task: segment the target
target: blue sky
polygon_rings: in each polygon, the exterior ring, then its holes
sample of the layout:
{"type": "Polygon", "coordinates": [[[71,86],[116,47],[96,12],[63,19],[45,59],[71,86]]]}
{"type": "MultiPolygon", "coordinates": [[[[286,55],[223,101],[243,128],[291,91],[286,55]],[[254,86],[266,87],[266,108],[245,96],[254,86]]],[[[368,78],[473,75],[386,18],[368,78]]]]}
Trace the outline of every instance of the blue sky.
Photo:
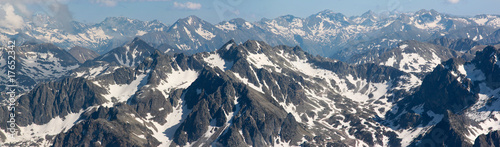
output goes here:
{"type": "Polygon", "coordinates": [[[51,5],[46,1],[51,1],[67,6],[72,18],[79,22],[95,23],[99,22],[110,16],[123,16],[146,21],[157,19],[167,24],[171,24],[180,18],[186,17],[190,15],[195,15],[203,19],[212,23],[217,23],[221,21],[239,17],[249,21],[257,21],[263,18],[274,18],[280,16],[289,14],[301,17],[306,17],[323,10],[328,9],[342,13],[348,16],[359,15],[369,10],[380,13],[394,10],[402,12],[413,12],[423,9],[434,9],[440,12],[450,14],[471,16],[479,14],[500,14],[500,0],[312,0],[308,1],[302,0],[200,0],[183,1],[179,0],[49,0],[45,1],[41,0],[17,0],[33,6],[35,11],[48,12],[42,7],[51,5]]]}

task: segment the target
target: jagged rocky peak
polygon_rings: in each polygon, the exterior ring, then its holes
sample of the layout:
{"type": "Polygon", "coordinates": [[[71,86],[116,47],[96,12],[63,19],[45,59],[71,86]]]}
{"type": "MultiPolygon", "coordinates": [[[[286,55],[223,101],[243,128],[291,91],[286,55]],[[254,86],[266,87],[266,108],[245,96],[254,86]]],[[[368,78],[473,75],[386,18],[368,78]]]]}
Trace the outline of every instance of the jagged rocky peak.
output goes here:
{"type": "Polygon", "coordinates": [[[429,10],[421,9],[423,10],[420,10],[416,12],[415,13],[416,17],[419,17],[417,18],[423,22],[420,23],[424,23],[433,22],[438,19],[440,19],[441,15],[440,13],[433,9],[429,10]]]}
{"type": "MultiPolygon", "coordinates": [[[[109,51],[109,52],[84,63],[83,63],[81,67],[73,70],[71,76],[76,77],[84,77],[89,79],[102,78],[113,81],[114,80],[119,79],[119,81],[126,81],[127,78],[123,77],[129,77],[131,73],[128,73],[129,70],[132,70],[145,61],[146,58],[151,56],[157,50],[139,38],[137,36],[134,40],[127,44],[109,51]],[[111,73],[116,74],[123,74],[121,79],[113,76],[109,77],[105,77],[104,75],[110,75],[111,73]]],[[[108,84],[109,82],[103,82],[108,84]]],[[[117,82],[122,84],[123,82],[117,82]]]]}
{"type": "Polygon", "coordinates": [[[468,138],[466,136],[474,132],[466,127],[472,126],[474,121],[464,116],[455,114],[450,111],[446,111],[442,117],[442,120],[438,123],[429,128],[426,132],[416,138],[409,146],[430,146],[435,145],[458,146],[472,146],[472,142],[475,141],[468,138]]]}
{"type": "Polygon", "coordinates": [[[219,49],[228,50],[233,47],[236,47],[237,45],[234,39],[232,39],[230,40],[223,45],[223,46],[219,49]]]}
{"type": "Polygon", "coordinates": [[[243,49],[245,49],[250,52],[253,53],[258,53],[263,52],[263,50],[267,49],[272,48],[272,47],[263,42],[259,41],[251,40],[249,40],[245,42],[239,47],[246,47],[243,49]]]}
{"type": "Polygon", "coordinates": [[[224,44],[221,48],[216,51],[219,54],[225,59],[235,59],[236,57],[240,57],[245,54],[245,55],[251,53],[257,54],[258,53],[263,53],[264,50],[272,48],[272,47],[265,43],[265,42],[253,40],[248,40],[243,43],[237,44],[232,38],[231,40],[224,44]]]}
{"type": "Polygon", "coordinates": [[[116,48],[112,50],[107,53],[96,58],[95,59],[94,61],[105,61],[109,63],[125,66],[134,66],[138,64],[143,61],[146,57],[150,56],[156,50],[147,43],[139,38],[140,37],[135,37],[134,40],[127,44],[121,47],[116,48]]]}
{"type": "Polygon", "coordinates": [[[413,139],[412,143],[407,142],[410,146],[434,144],[443,144],[457,146],[473,146],[475,139],[477,144],[493,144],[485,135],[483,135],[499,128],[493,124],[498,123],[498,114],[494,112],[500,104],[498,100],[498,93],[492,91],[499,91],[500,66],[497,66],[499,51],[490,45],[482,51],[478,51],[475,57],[472,61],[468,61],[458,58],[453,58],[446,61],[439,65],[430,73],[426,75],[421,85],[414,94],[408,96],[397,103],[395,112],[386,114],[386,122],[391,126],[397,128],[421,128],[425,131],[414,131],[422,135],[413,139]],[[435,134],[440,132],[444,138],[436,139],[435,134]]]}
{"type": "Polygon", "coordinates": [[[127,45],[130,46],[137,46],[139,48],[149,49],[152,48],[150,45],[141,39],[139,38],[141,37],[135,37],[132,41],[132,42],[127,45]]]}
{"type": "MultiPolygon", "coordinates": [[[[235,18],[228,21],[223,21],[216,25],[216,27],[227,32],[228,31],[245,30],[249,30],[254,28],[254,24],[245,20],[241,18],[235,18]]],[[[243,32],[246,33],[248,32],[243,32]]]]}
{"type": "Polygon", "coordinates": [[[325,21],[328,23],[326,24],[332,25],[336,27],[346,26],[350,24],[348,21],[349,21],[349,17],[348,19],[344,14],[340,13],[337,13],[331,10],[327,9],[327,10],[322,11],[308,17],[306,18],[310,20],[309,25],[311,25],[311,28],[314,24],[318,24],[321,22],[325,21]]]}
{"type": "Polygon", "coordinates": [[[487,134],[483,134],[478,137],[475,141],[474,143],[474,147],[479,147],[496,146],[500,146],[500,131],[494,131],[487,134]]]}
{"type": "Polygon", "coordinates": [[[377,17],[378,14],[371,10],[370,10],[366,12],[361,15],[361,17],[373,19],[378,19],[378,15],[377,17]]]}
{"type": "Polygon", "coordinates": [[[205,21],[198,17],[194,15],[191,15],[185,18],[179,19],[180,20],[176,21],[176,24],[191,25],[196,25],[205,24],[205,21]]]}
{"type": "Polygon", "coordinates": [[[140,22],[142,22],[142,21],[135,19],[133,19],[125,17],[106,17],[104,21],[100,23],[101,26],[106,25],[104,26],[123,25],[128,25],[140,22]]]}
{"type": "Polygon", "coordinates": [[[294,21],[296,20],[294,19],[301,19],[301,18],[291,15],[283,15],[285,16],[281,16],[277,18],[280,19],[290,23],[294,21]]]}
{"type": "MultiPolygon", "coordinates": [[[[277,24],[281,26],[291,27],[298,28],[303,27],[303,23],[305,22],[303,18],[298,17],[291,15],[284,15],[271,20],[266,20],[264,19],[260,21],[260,22],[263,27],[269,27],[263,22],[267,22],[269,23],[273,21],[276,21],[277,24]]],[[[268,26],[271,27],[273,26],[268,26]]]]}
{"type": "Polygon", "coordinates": [[[351,19],[349,19],[355,23],[367,26],[371,26],[378,22],[378,21],[382,19],[380,15],[376,13],[371,10],[368,11],[364,13],[360,16],[351,17],[351,19]]]}
{"type": "Polygon", "coordinates": [[[236,19],[232,19],[227,22],[237,25],[238,29],[240,27],[244,27],[242,26],[246,25],[247,21],[241,18],[234,18],[236,19]]]}
{"type": "Polygon", "coordinates": [[[474,94],[470,92],[472,82],[460,74],[465,62],[463,59],[453,58],[440,64],[430,73],[426,75],[421,84],[414,94],[398,102],[397,106],[399,107],[396,113],[387,113],[388,117],[386,118],[392,118],[394,117],[399,119],[400,127],[415,127],[421,124],[431,123],[432,119],[430,118],[435,117],[430,114],[444,114],[449,110],[454,113],[457,113],[470,106],[478,99],[474,94]],[[430,113],[425,111],[429,110],[433,111],[430,113]]]}
{"type": "Polygon", "coordinates": [[[343,21],[347,20],[347,17],[341,13],[337,13],[332,10],[328,9],[321,11],[316,14],[316,16],[325,16],[335,18],[334,20],[345,20],[343,21]]]}
{"type": "Polygon", "coordinates": [[[269,146],[281,142],[280,132],[279,130],[287,127],[287,131],[297,133],[296,137],[293,133],[281,134],[283,136],[288,135],[285,140],[295,145],[301,139],[290,141],[295,137],[302,138],[302,134],[307,132],[299,132],[295,130],[305,130],[297,122],[291,121],[286,121],[286,119],[294,119],[286,117],[286,112],[273,102],[270,97],[259,92],[254,89],[244,85],[239,81],[233,77],[219,70],[206,68],[200,72],[200,75],[186,91],[185,99],[188,108],[192,108],[192,112],[187,117],[176,132],[174,142],[179,145],[194,144],[194,145],[209,144],[213,143],[225,146],[239,144],[243,145],[264,146],[269,146]],[[263,123],[270,127],[265,127],[258,125],[263,123]],[[206,131],[210,132],[208,136],[204,135],[206,131]],[[264,138],[272,138],[270,141],[264,138]],[[274,142],[276,138],[279,142],[274,142]]]}
{"type": "Polygon", "coordinates": [[[500,83],[500,62],[498,62],[500,59],[500,50],[492,46],[488,46],[479,52],[476,52],[476,56],[475,57],[471,62],[477,70],[479,70],[483,73],[479,75],[479,76],[477,80],[485,80],[485,82],[490,88],[495,89],[499,88],[500,86],[499,81],[500,83]],[[483,76],[485,77],[481,77],[481,75],[483,76]]]}
{"type": "Polygon", "coordinates": [[[470,91],[470,87],[472,86],[472,82],[470,80],[464,79],[464,81],[458,81],[454,74],[455,74],[461,70],[459,66],[464,64],[464,61],[460,59],[451,59],[441,65],[437,66],[431,74],[427,75],[424,79],[419,91],[415,95],[415,101],[421,101],[421,104],[425,104],[424,108],[428,110],[432,110],[438,113],[443,113],[447,110],[451,110],[452,112],[457,113],[465,108],[469,107],[469,106],[477,101],[477,97],[473,95],[470,91]],[[435,86],[442,87],[446,87],[446,89],[442,89],[436,90],[435,86]]]}

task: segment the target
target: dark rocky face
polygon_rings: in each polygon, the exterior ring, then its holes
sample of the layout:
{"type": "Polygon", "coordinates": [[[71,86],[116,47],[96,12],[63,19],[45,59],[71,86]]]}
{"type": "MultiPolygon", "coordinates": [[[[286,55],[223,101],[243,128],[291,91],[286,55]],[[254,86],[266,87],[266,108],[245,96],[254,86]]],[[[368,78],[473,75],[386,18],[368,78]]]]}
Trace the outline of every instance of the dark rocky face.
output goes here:
{"type": "Polygon", "coordinates": [[[483,134],[478,137],[475,141],[474,143],[474,147],[494,146],[500,146],[500,138],[499,131],[494,131],[487,134],[483,134]]]}

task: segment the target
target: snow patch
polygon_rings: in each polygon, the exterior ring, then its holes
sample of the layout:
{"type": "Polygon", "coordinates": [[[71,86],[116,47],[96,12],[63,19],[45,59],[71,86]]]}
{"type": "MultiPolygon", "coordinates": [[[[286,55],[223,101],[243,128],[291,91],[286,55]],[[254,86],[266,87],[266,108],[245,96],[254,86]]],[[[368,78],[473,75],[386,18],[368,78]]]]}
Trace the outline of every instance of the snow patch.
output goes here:
{"type": "Polygon", "coordinates": [[[187,115],[191,113],[191,110],[187,108],[187,106],[184,101],[184,94],[179,102],[179,105],[175,108],[174,109],[172,113],[169,113],[165,119],[167,121],[166,123],[162,125],[154,121],[147,120],[154,125],[147,127],[153,132],[152,136],[161,142],[160,147],[168,147],[172,142],[174,138],[174,134],[177,129],[183,121],[187,116],[187,115]]]}
{"type": "Polygon", "coordinates": [[[135,36],[141,36],[145,34],[147,34],[147,32],[142,30],[138,30],[135,36]]]}
{"type": "MultiPolygon", "coordinates": [[[[264,66],[276,67],[276,66],[267,56],[267,55],[261,53],[259,54],[252,54],[250,53],[247,58],[247,60],[258,68],[264,68],[264,66]]],[[[258,45],[260,46],[259,43],[258,45]]]]}
{"type": "Polygon", "coordinates": [[[224,24],[216,25],[216,27],[227,32],[228,31],[232,31],[236,30],[237,26],[229,22],[225,22],[224,24]]]}
{"type": "Polygon", "coordinates": [[[225,61],[225,60],[221,58],[219,54],[215,52],[216,53],[212,53],[207,57],[203,59],[203,60],[208,63],[208,65],[214,68],[217,67],[222,70],[227,70],[231,68],[233,64],[233,62],[225,61]]]}
{"type": "Polygon", "coordinates": [[[199,74],[197,71],[189,69],[190,70],[185,70],[173,71],[169,74],[166,76],[168,76],[166,80],[162,80],[158,86],[157,89],[161,91],[162,91],[165,96],[169,96],[168,95],[169,92],[175,89],[179,89],[186,88],[190,86],[192,82],[194,82],[197,78],[199,74]]]}
{"type": "Polygon", "coordinates": [[[41,139],[45,139],[47,135],[49,135],[53,136],[59,134],[59,133],[68,131],[73,125],[77,124],[77,122],[76,122],[80,116],[84,111],[85,110],[80,110],[80,112],[76,113],[70,113],[62,118],[59,116],[56,117],[51,119],[48,123],[40,125],[36,124],[31,124],[27,126],[19,126],[19,129],[20,135],[15,137],[16,138],[7,137],[7,140],[3,143],[12,143],[21,141],[25,141],[41,139]]]}
{"type": "Polygon", "coordinates": [[[381,63],[380,65],[391,66],[391,67],[395,65],[393,64],[397,61],[396,60],[394,56],[388,59],[387,60],[385,63],[381,63]]]}
{"type": "Polygon", "coordinates": [[[234,76],[239,79],[239,80],[247,85],[253,89],[258,91],[259,92],[264,94],[264,91],[262,89],[262,85],[259,86],[261,87],[258,87],[252,83],[248,81],[250,80],[247,78],[242,77],[238,74],[240,73],[233,73],[234,76]]]}
{"type": "Polygon", "coordinates": [[[399,48],[403,50],[407,48],[409,46],[406,44],[404,44],[399,47],[399,48]]]}
{"type": "Polygon", "coordinates": [[[108,94],[103,95],[109,102],[104,104],[104,106],[111,107],[113,104],[113,98],[116,99],[116,102],[124,102],[128,100],[132,95],[134,95],[137,90],[145,84],[145,80],[147,79],[147,74],[136,75],[136,79],[129,84],[114,84],[107,86],[108,94]]]}
{"type": "Polygon", "coordinates": [[[211,32],[207,30],[203,29],[201,26],[199,27],[194,31],[197,33],[202,37],[207,40],[210,40],[216,36],[217,35],[215,35],[211,32]]]}
{"type": "Polygon", "coordinates": [[[429,60],[423,57],[416,53],[402,53],[402,58],[399,64],[399,69],[406,72],[431,72],[434,68],[435,67],[441,63],[441,59],[433,52],[432,51],[432,56],[429,60]]]}

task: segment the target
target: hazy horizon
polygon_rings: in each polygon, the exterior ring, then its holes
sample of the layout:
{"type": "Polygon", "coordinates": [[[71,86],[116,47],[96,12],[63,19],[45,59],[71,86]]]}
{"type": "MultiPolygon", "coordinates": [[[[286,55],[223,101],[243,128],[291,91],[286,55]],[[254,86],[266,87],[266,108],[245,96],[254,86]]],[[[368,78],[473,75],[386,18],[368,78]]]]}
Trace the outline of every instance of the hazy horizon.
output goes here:
{"type": "Polygon", "coordinates": [[[46,14],[59,20],[64,21],[73,20],[89,24],[101,22],[108,17],[124,17],[146,21],[158,20],[165,24],[171,24],[179,19],[194,15],[213,24],[237,18],[241,18],[251,22],[259,21],[263,18],[272,19],[280,16],[289,15],[304,18],[325,10],[330,10],[337,13],[341,13],[347,16],[359,16],[370,10],[376,13],[398,12],[409,13],[415,12],[424,9],[429,10],[433,9],[441,13],[459,16],[474,16],[484,14],[500,15],[500,11],[494,7],[500,5],[500,1],[490,0],[475,1],[469,0],[440,0],[436,1],[430,0],[417,1],[411,0],[385,0],[379,1],[359,0],[355,1],[341,0],[337,0],[329,1],[325,0],[309,1],[287,0],[263,1],[223,0],[200,1],[202,0],[185,1],[167,0],[84,0],[80,1],[72,0],[8,0],[0,2],[3,12],[0,10],[0,21],[15,20],[21,18],[29,17],[34,14],[46,14]]]}

